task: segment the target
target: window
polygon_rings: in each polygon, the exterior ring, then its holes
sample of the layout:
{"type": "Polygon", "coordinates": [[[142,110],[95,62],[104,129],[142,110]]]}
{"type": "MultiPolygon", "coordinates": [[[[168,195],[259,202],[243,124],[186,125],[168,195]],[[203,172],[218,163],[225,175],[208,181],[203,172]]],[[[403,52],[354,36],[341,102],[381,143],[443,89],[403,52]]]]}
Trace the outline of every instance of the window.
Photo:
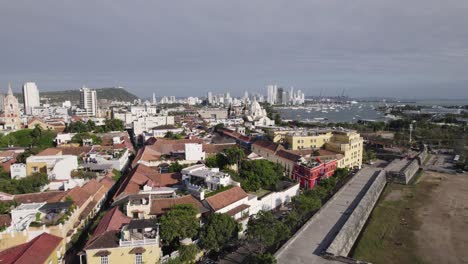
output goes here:
{"type": "Polygon", "coordinates": [[[143,264],[143,260],[142,255],[141,253],[136,253],[135,256],[135,264],[143,264]]]}
{"type": "Polygon", "coordinates": [[[100,264],[109,264],[108,257],[109,256],[101,256],[100,259],[100,264]]]}

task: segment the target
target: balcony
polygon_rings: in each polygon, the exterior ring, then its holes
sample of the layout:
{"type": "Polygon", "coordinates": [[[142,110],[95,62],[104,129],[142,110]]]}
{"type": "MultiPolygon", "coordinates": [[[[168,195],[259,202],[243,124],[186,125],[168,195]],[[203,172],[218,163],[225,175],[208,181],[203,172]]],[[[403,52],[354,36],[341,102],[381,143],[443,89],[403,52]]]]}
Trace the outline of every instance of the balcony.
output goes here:
{"type": "Polygon", "coordinates": [[[159,237],[157,237],[153,239],[144,238],[140,240],[124,240],[120,239],[119,241],[119,245],[120,247],[135,246],[154,245],[158,245],[159,243],[159,237]]]}

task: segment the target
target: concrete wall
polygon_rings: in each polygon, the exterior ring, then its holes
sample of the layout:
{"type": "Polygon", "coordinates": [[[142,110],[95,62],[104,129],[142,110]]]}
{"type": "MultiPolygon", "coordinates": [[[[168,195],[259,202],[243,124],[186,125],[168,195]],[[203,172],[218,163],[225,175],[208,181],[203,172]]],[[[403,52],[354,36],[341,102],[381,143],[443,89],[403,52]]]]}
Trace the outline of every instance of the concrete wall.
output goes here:
{"type": "Polygon", "coordinates": [[[382,170],[378,175],[361,200],[335,238],[326,251],[327,255],[342,256],[347,256],[351,250],[362,229],[380,196],[386,184],[386,176],[385,171],[382,170]]]}

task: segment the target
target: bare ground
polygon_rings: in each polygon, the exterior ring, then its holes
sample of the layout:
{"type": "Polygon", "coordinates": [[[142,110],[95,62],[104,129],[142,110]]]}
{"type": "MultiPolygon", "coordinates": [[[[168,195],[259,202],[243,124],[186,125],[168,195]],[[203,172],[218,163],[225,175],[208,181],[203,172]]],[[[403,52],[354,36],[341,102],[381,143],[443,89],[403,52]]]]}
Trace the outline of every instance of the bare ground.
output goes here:
{"type": "Polygon", "coordinates": [[[417,221],[421,224],[419,230],[415,231],[418,255],[427,263],[468,263],[468,175],[464,174],[452,175],[433,172],[426,172],[421,181],[437,184],[437,188],[432,189],[429,201],[417,209],[416,214],[417,221]]]}
{"type": "Polygon", "coordinates": [[[408,185],[388,184],[355,246],[351,256],[356,259],[368,261],[376,264],[383,263],[387,264],[422,263],[468,263],[468,174],[449,174],[426,171],[412,184],[408,185]]]}

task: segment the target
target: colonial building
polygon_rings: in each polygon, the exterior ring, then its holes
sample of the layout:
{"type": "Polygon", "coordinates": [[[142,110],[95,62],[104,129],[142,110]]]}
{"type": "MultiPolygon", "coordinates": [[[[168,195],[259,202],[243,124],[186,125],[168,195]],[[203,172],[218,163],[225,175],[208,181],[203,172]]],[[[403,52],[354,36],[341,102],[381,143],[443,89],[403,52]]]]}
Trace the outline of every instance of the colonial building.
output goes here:
{"type": "Polygon", "coordinates": [[[322,161],[319,157],[311,160],[298,163],[295,164],[293,171],[292,178],[300,182],[300,186],[307,189],[313,189],[316,184],[321,180],[332,176],[337,168],[337,160],[333,159],[326,161],[322,161]]]}
{"type": "Polygon", "coordinates": [[[20,110],[18,100],[13,94],[10,84],[9,86],[7,95],[3,98],[3,112],[0,117],[0,122],[4,124],[3,125],[4,129],[13,130],[17,130],[21,128],[20,110]]]}

